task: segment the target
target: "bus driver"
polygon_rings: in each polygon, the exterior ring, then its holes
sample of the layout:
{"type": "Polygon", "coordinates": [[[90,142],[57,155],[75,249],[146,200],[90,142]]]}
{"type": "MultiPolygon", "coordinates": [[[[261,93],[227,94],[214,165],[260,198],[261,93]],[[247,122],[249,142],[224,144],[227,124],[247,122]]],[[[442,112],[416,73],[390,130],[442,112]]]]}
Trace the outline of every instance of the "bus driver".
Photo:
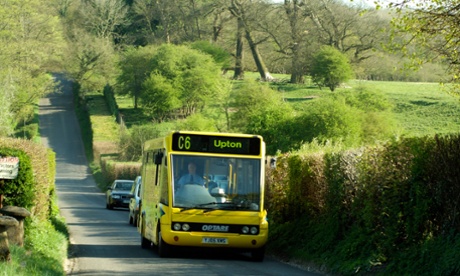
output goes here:
{"type": "Polygon", "coordinates": [[[188,165],[188,174],[183,175],[179,180],[178,183],[179,187],[181,187],[186,184],[195,184],[199,185],[204,186],[205,182],[203,178],[197,174],[196,173],[196,165],[192,162],[191,161],[188,165]]]}

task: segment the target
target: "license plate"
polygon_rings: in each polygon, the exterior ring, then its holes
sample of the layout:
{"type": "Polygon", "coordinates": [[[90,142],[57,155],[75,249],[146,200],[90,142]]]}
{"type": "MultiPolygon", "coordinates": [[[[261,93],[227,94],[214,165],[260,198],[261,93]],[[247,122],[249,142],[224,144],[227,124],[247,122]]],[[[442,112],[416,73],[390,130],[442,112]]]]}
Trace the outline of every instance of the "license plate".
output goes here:
{"type": "Polygon", "coordinates": [[[127,200],[123,200],[123,203],[129,203],[131,201],[127,200]]]}
{"type": "Polygon", "coordinates": [[[227,238],[215,238],[207,237],[203,237],[202,239],[202,243],[207,244],[228,244],[228,242],[227,238]]]}

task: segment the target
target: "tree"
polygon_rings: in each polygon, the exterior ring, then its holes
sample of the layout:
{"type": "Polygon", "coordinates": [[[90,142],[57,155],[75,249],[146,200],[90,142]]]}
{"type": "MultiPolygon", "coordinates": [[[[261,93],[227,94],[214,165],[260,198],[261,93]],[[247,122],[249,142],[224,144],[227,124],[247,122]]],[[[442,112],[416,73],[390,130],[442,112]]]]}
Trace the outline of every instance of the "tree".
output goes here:
{"type": "MultiPolygon", "coordinates": [[[[167,117],[171,117],[179,115],[186,117],[200,111],[214,99],[219,99],[224,91],[221,87],[225,87],[224,82],[227,82],[221,75],[219,66],[214,61],[211,56],[185,46],[178,46],[170,44],[164,44],[158,47],[150,61],[153,72],[144,72],[151,77],[142,84],[142,91],[140,95],[143,105],[148,104],[149,109],[154,113],[162,112],[162,118],[166,117],[165,111],[169,110],[167,117]],[[148,102],[152,100],[151,96],[157,99],[169,99],[166,104],[167,108],[154,106],[148,102]],[[177,106],[175,100],[176,96],[180,101],[179,109],[173,110],[177,106]]],[[[161,105],[161,101],[157,101],[153,105],[161,105]]]]}
{"type": "Polygon", "coordinates": [[[349,62],[348,58],[338,50],[333,47],[329,46],[323,46],[319,52],[314,56],[313,61],[311,72],[312,80],[321,87],[322,86],[327,86],[332,92],[343,82],[347,81],[353,76],[353,72],[349,62]]]}
{"type": "Polygon", "coordinates": [[[125,51],[120,54],[120,58],[118,62],[120,73],[117,77],[117,94],[122,95],[130,95],[134,100],[134,108],[137,109],[139,97],[142,90],[144,81],[148,78],[153,70],[152,63],[151,61],[156,51],[156,47],[148,46],[144,47],[140,47],[136,48],[132,47],[128,47],[125,51]]]}
{"type": "Polygon", "coordinates": [[[78,11],[80,19],[86,30],[100,38],[120,39],[120,35],[115,31],[127,22],[127,7],[123,0],[86,0],[81,2],[81,7],[78,11]]]}
{"type": "Polygon", "coordinates": [[[207,41],[203,41],[199,40],[201,41],[196,41],[192,43],[190,45],[192,49],[200,50],[204,53],[211,55],[215,62],[224,70],[230,68],[231,64],[231,55],[226,51],[222,48],[214,44],[207,41]]]}
{"type": "MultiPolygon", "coordinates": [[[[259,49],[259,45],[267,40],[268,36],[257,39],[255,28],[257,20],[266,13],[265,6],[246,0],[232,0],[229,9],[232,14],[237,20],[238,28],[237,51],[240,56],[237,55],[237,62],[241,62],[242,58],[242,44],[241,37],[244,32],[244,37],[245,37],[252,54],[256,67],[263,81],[268,81],[273,79],[266,66],[259,49]]],[[[237,64],[239,68],[244,68],[241,64],[237,64]]]]}
{"type": "Polygon", "coordinates": [[[142,87],[141,101],[144,108],[154,121],[161,122],[169,117],[174,110],[178,110],[181,106],[180,96],[180,92],[171,81],[167,79],[157,72],[153,71],[150,76],[143,82],[142,87]]]}
{"type": "MultiPolygon", "coordinates": [[[[388,2],[388,7],[394,10],[398,16],[393,22],[395,29],[393,33],[393,49],[402,50],[404,54],[412,59],[413,64],[416,68],[427,62],[440,60],[449,65],[448,70],[451,77],[450,81],[456,84],[460,84],[460,55],[458,50],[460,46],[459,34],[460,30],[460,26],[458,23],[458,18],[460,14],[460,6],[458,1],[435,0],[427,1],[402,0],[388,2]]],[[[456,94],[460,94],[457,90],[456,94]]]]}
{"type": "Polygon", "coordinates": [[[289,142],[289,138],[285,136],[284,127],[285,123],[293,118],[294,112],[289,104],[283,101],[279,94],[263,83],[258,83],[254,81],[245,80],[243,84],[232,96],[234,100],[233,107],[235,111],[231,117],[231,129],[240,132],[250,133],[262,135],[267,142],[267,152],[274,155],[279,148],[289,142]]]}
{"type": "Polygon", "coordinates": [[[209,16],[213,7],[212,1],[168,0],[139,0],[134,2],[132,11],[136,22],[134,24],[136,28],[132,27],[126,30],[130,32],[136,31],[136,33],[145,36],[144,40],[148,43],[172,43],[177,44],[197,40],[205,40],[212,32],[213,23],[209,22],[208,14],[209,16]]]}
{"type": "Polygon", "coordinates": [[[362,131],[362,127],[364,115],[359,109],[352,107],[345,102],[344,98],[335,99],[331,97],[326,97],[320,99],[309,107],[306,112],[295,119],[297,125],[299,129],[294,140],[308,142],[316,140],[322,143],[329,141],[339,141],[348,146],[356,146],[361,144],[362,131]]]}
{"type": "Polygon", "coordinates": [[[112,80],[117,72],[116,71],[115,52],[114,54],[113,44],[110,39],[98,37],[76,27],[68,31],[68,38],[69,43],[67,51],[67,62],[65,65],[65,69],[74,80],[81,85],[80,98],[84,99],[86,91],[96,90],[102,91],[103,87],[112,80]]]}
{"type": "Polygon", "coordinates": [[[28,0],[20,1],[12,0],[10,1],[3,1],[0,11],[0,98],[4,106],[0,109],[1,125],[1,136],[11,135],[14,129],[33,118],[34,108],[39,99],[52,91],[54,82],[52,77],[48,72],[59,66],[59,60],[64,43],[59,19],[49,3],[36,0],[28,0]]]}

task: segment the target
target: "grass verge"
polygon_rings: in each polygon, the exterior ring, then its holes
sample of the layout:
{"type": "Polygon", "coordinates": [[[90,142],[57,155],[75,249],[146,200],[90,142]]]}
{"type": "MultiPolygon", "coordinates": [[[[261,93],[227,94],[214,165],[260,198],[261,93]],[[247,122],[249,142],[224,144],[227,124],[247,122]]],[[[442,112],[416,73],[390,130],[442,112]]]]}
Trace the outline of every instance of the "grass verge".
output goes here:
{"type": "Polygon", "coordinates": [[[65,263],[67,259],[68,239],[68,235],[63,218],[55,217],[49,221],[40,221],[33,218],[27,228],[27,232],[25,238],[24,247],[20,247],[15,245],[10,245],[10,254],[11,260],[8,262],[0,262],[0,276],[28,276],[35,275],[39,276],[46,275],[66,275],[65,268],[65,263]]]}

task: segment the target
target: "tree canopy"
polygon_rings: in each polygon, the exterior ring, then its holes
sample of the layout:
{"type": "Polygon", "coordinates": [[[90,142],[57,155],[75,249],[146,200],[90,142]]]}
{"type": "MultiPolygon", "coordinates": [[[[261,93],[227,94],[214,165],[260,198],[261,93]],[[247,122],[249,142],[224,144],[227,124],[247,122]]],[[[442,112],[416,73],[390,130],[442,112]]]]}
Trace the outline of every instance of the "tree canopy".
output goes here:
{"type": "Polygon", "coordinates": [[[311,72],[312,80],[321,87],[322,86],[327,86],[332,92],[342,83],[349,80],[353,76],[353,72],[349,62],[348,58],[344,55],[338,50],[330,46],[323,46],[319,52],[314,55],[312,67],[311,72]]]}
{"type": "Polygon", "coordinates": [[[395,28],[393,32],[393,46],[397,49],[403,49],[403,53],[410,57],[416,67],[430,61],[440,61],[448,64],[448,71],[450,74],[450,79],[444,79],[459,85],[460,83],[460,56],[458,50],[460,46],[460,40],[458,39],[460,31],[460,26],[457,19],[460,15],[460,1],[433,0],[429,1],[403,0],[400,1],[391,1],[388,3],[379,3],[395,11],[396,16],[393,21],[393,25],[395,28]]]}
{"type": "Polygon", "coordinates": [[[129,93],[139,97],[142,106],[154,121],[162,121],[168,118],[178,118],[187,117],[201,110],[214,99],[219,99],[224,92],[221,88],[226,80],[221,75],[220,67],[211,56],[202,52],[183,45],[164,44],[156,48],[149,47],[131,48],[126,51],[119,64],[121,73],[118,78],[118,83],[121,88],[122,93],[129,93]]]}

